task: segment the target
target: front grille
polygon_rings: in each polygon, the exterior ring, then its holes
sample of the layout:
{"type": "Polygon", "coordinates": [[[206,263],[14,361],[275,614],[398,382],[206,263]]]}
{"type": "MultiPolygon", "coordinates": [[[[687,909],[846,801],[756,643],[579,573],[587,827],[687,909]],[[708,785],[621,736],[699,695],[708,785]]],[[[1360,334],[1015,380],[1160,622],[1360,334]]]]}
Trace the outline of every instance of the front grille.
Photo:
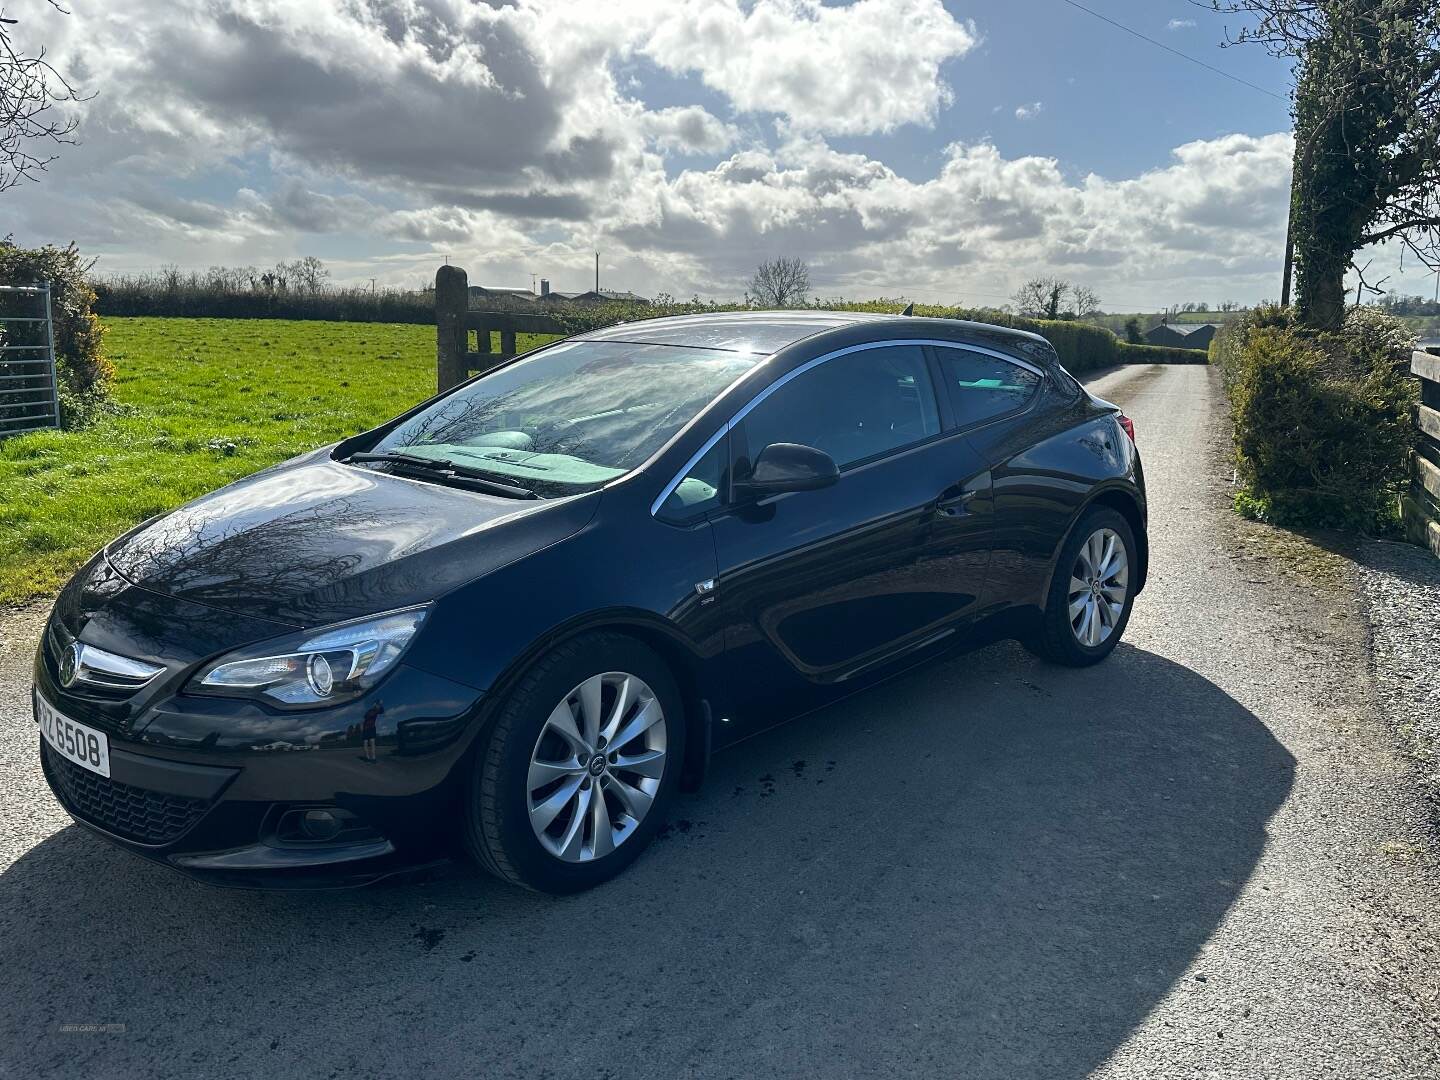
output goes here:
{"type": "MultiPolygon", "coordinates": [[[[150,682],[154,674],[144,677],[113,674],[82,667],[78,678],[65,690],[71,695],[99,702],[118,702],[127,700],[150,682]]],[[[60,675],[62,657],[76,638],[53,616],[43,637],[43,649],[47,669],[57,684],[63,684],[60,675]]],[[[133,662],[127,657],[105,654],[113,659],[133,662]]],[[[99,650],[86,646],[87,650],[99,654],[99,650]]]]}
{"type": "Polygon", "coordinates": [[[151,791],[109,779],[75,765],[57,753],[47,744],[42,744],[42,764],[46,776],[66,807],[82,819],[118,836],[140,843],[157,845],[175,841],[203,816],[210,803],[205,800],[151,791]]]}

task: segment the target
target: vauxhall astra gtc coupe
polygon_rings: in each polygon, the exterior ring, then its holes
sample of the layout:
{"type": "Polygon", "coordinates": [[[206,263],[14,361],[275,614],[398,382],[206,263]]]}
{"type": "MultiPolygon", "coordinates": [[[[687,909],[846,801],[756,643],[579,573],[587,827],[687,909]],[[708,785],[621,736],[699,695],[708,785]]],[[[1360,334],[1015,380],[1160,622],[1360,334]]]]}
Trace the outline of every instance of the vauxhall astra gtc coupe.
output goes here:
{"type": "Polygon", "coordinates": [[[1144,478],[1127,417],[1077,384],[1042,337],[972,322],[790,310],[702,315],[623,324],[543,346],[371,430],[253,475],[130,531],[93,557],[59,595],[36,657],[34,697],[44,774],[75,820],[127,849],[217,884],[292,886],[358,884],[464,852],[502,879],[551,893],[577,891],[611,878],[643,852],[682,787],[698,783],[714,750],[961,646],[1013,636],[1053,663],[1092,665],[1116,647],[1147,573],[1144,478]]]}

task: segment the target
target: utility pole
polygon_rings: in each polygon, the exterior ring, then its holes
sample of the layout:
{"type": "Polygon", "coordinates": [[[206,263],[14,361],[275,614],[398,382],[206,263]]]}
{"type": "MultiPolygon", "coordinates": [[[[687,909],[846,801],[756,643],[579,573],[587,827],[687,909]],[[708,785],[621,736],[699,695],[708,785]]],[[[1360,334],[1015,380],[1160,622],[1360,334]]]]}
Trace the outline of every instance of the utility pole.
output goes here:
{"type": "Polygon", "coordinates": [[[1294,185],[1292,180],[1289,212],[1287,218],[1287,228],[1281,296],[1281,307],[1289,307],[1291,301],[1292,273],[1294,257],[1294,185]]]}
{"type": "Polygon", "coordinates": [[[600,292],[600,254],[597,250],[595,253],[595,283],[594,287],[597,294],[600,292]]]}

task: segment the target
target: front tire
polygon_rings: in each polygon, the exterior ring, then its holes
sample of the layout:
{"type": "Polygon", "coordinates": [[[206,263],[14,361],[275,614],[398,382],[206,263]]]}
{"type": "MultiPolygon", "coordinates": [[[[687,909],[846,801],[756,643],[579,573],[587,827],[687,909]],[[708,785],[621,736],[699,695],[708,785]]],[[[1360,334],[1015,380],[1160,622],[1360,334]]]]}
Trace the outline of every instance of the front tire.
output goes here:
{"type": "Polygon", "coordinates": [[[1133,604],[1135,572],[1137,565],[1135,538],[1126,517],[1109,507],[1094,507],[1081,516],[1062,546],[1046,602],[1039,631],[1027,645],[1039,657],[1064,666],[1088,666],[1104,660],[1117,645],[1127,625],[1133,604]]]}
{"type": "Polygon", "coordinates": [[[685,728],[682,703],[674,679],[663,660],[642,642],[619,634],[597,632],[562,643],[534,664],[505,699],[486,742],[479,749],[468,790],[464,836],[468,850],[483,867],[504,880],[542,892],[561,894],[582,891],[615,877],[637,858],[659,829],[674,798],[684,758],[685,728]]]}

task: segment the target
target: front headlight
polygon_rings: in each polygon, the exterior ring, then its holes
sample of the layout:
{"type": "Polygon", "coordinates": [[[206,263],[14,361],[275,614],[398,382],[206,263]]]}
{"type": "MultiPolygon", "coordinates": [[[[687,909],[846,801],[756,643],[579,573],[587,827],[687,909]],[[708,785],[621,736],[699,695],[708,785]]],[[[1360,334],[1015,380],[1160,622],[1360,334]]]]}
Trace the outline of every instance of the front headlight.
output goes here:
{"type": "Polygon", "coordinates": [[[191,692],[230,697],[258,697],[276,705],[297,707],[342,701],[369,690],[397,662],[425,618],[429,607],[420,606],[342,624],[287,638],[274,640],[227,655],[196,676],[187,687],[191,692]]]}

